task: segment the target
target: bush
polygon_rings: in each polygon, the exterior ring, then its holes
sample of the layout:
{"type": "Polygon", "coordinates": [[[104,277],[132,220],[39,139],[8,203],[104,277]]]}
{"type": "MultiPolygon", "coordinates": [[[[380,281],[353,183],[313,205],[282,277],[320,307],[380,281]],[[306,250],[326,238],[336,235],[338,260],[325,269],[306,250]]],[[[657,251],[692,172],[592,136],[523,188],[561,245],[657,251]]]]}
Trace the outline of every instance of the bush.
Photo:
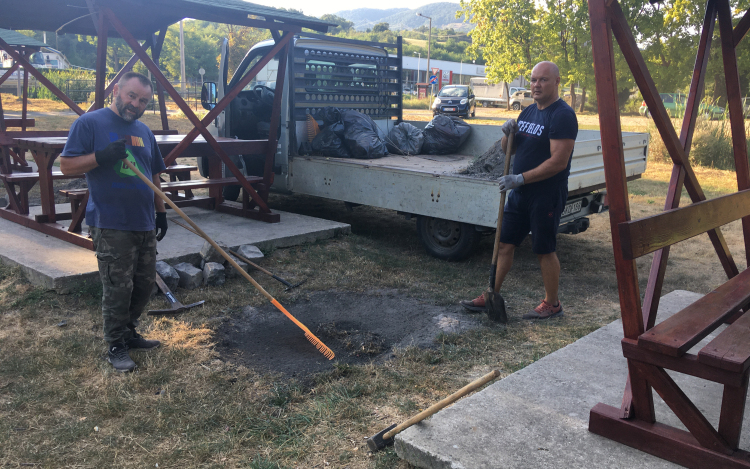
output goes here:
{"type": "MultiPolygon", "coordinates": [[[[42,72],[45,77],[72,100],[77,103],[88,102],[92,100],[95,90],[95,72],[91,71],[66,69],[67,70],[46,70],[42,72]]],[[[46,87],[37,81],[36,87],[30,87],[29,92],[29,98],[46,99],[58,101],[61,100],[46,87]]]]}
{"type": "MultiPolygon", "coordinates": [[[[689,157],[691,165],[726,170],[735,170],[730,124],[728,120],[711,121],[699,118],[696,123],[691,149],[689,157]]],[[[649,157],[652,161],[672,162],[663,141],[653,122],[648,129],[650,134],[649,157]]],[[[674,119],[673,123],[678,130],[682,123],[680,119],[674,119]]],[[[746,125],[746,135],[750,135],[750,128],[746,125]]]]}
{"type": "Polygon", "coordinates": [[[431,99],[429,98],[420,99],[415,96],[411,95],[403,95],[403,109],[430,109],[431,99]]]}

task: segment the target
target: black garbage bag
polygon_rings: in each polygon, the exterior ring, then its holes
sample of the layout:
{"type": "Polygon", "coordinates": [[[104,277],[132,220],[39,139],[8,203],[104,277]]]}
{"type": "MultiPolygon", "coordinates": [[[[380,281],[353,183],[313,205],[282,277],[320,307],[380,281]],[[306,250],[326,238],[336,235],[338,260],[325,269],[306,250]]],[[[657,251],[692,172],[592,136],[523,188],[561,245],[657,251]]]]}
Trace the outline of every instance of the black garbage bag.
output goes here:
{"type": "Polygon", "coordinates": [[[424,132],[424,144],[422,148],[422,153],[439,155],[455,153],[466,140],[471,132],[471,127],[461,119],[453,116],[437,115],[426,125],[424,132]]]}
{"type": "Polygon", "coordinates": [[[341,121],[341,112],[338,108],[334,107],[326,107],[321,109],[320,109],[316,115],[317,119],[322,120],[323,124],[327,126],[341,121]]]}
{"type": "Polygon", "coordinates": [[[400,155],[415,155],[421,153],[424,142],[424,136],[422,130],[409,123],[403,122],[392,128],[388,135],[388,139],[386,145],[389,153],[400,155]]]}
{"type": "Polygon", "coordinates": [[[363,159],[371,159],[383,157],[389,155],[385,143],[386,138],[385,134],[370,117],[355,110],[341,110],[341,116],[345,127],[344,142],[352,157],[363,159]]]}
{"type": "Polygon", "coordinates": [[[339,122],[325,127],[321,132],[316,135],[311,144],[314,152],[328,157],[343,158],[350,158],[351,156],[341,137],[344,133],[344,125],[339,122]]]}

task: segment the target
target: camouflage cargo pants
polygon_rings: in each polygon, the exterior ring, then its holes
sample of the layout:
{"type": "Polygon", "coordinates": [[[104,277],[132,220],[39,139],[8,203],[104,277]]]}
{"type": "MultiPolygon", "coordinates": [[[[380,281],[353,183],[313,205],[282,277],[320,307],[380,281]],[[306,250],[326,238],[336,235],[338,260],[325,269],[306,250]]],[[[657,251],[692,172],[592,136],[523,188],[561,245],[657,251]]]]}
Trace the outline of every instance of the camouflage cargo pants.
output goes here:
{"type": "Polygon", "coordinates": [[[124,231],[91,227],[90,230],[95,248],[101,282],[103,286],[102,307],[104,338],[107,343],[111,344],[130,339],[138,319],[149,300],[155,280],[156,249],[157,243],[154,231],[141,232],[135,231],[124,231]]]}

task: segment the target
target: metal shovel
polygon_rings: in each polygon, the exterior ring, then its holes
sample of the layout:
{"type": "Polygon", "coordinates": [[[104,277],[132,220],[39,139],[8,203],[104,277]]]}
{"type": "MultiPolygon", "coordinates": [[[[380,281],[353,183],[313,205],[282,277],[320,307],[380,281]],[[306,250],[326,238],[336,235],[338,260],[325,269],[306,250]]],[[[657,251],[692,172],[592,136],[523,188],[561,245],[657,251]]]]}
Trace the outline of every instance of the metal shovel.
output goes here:
{"type": "MultiPolygon", "coordinates": [[[[491,320],[504,323],[508,321],[504,299],[499,292],[500,286],[497,281],[497,267],[499,251],[500,237],[507,191],[501,193],[493,254],[488,289],[484,294],[487,315],[491,320]]],[[[512,131],[507,138],[507,152],[505,158],[503,176],[505,176],[509,173],[514,136],[512,131]]]]}

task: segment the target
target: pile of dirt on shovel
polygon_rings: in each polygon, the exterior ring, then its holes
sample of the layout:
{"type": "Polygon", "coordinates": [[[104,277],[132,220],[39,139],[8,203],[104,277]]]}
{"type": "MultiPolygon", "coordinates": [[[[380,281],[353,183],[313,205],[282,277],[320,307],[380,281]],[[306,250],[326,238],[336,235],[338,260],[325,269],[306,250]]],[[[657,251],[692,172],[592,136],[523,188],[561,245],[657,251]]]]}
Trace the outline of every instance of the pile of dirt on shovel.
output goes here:
{"type": "MultiPolygon", "coordinates": [[[[502,149],[501,144],[501,140],[498,140],[482,155],[473,162],[464,170],[460,174],[486,179],[495,180],[499,179],[503,174],[505,158],[505,154],[502,149]]],[[[511,172],[512,170],[512,161],[511,163],[511,172]]]]}

